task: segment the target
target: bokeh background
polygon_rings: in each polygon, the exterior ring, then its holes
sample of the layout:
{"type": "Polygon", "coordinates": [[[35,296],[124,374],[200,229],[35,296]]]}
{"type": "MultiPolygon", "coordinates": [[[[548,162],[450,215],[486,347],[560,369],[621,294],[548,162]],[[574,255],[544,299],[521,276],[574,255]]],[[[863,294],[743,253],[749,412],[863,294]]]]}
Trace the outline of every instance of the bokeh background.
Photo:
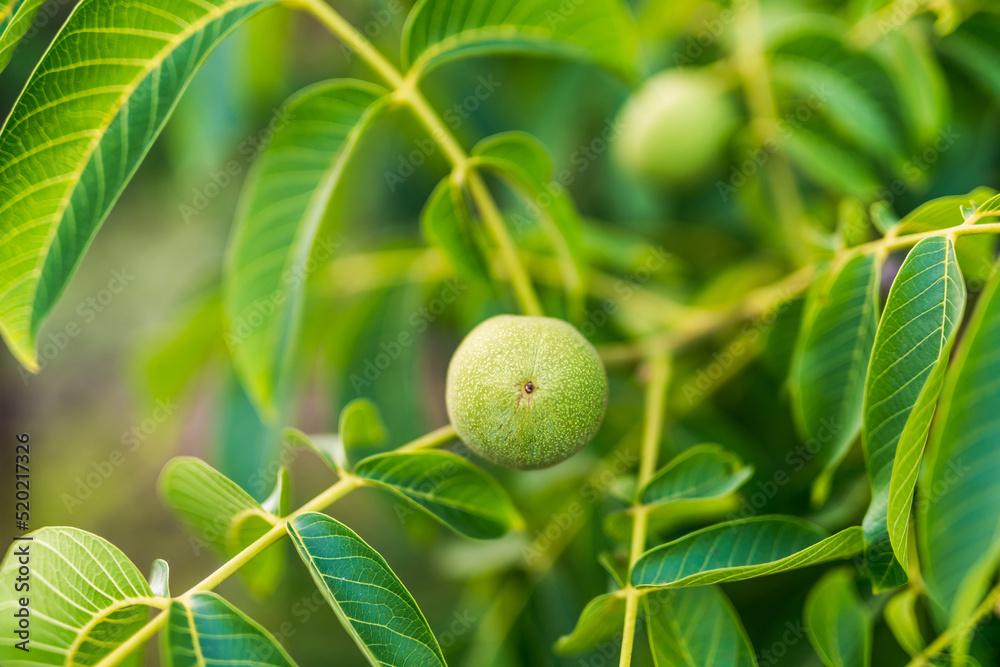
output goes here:
{"type": "MultiPolygon", "coordinates": [[[[279,8],[267,12],[230,38],[209,59],[98,236],[40,337],[43,372],[29,377],[6,352],[0,356],[0,415],[4,434],[30,432],[32,446],[32,525],[73,525],[105,536],[145,571],[156,557],[170,561],[174,590],[183,590],[217,567],[218,556],[194,543],[157,497],[156,480],[163,465],[174,455],[201,456],[262,499],[269,492],[280,451],[276,426],[261,424],[232,373],[224,345],[218,293],[226,241],[243,178],[290,94],[308,83],[341,76],[373,78],[363,65],[309,17],[279,8]]],[[[494,132],[521,128],[539,137],[573,180],[567,184],[587,224],[588,253],[606,274],[700,306],[724,305],[788,272],[784,233],[774,210],[771,157],[760,158],[759,124],[740,75],[740,14],[747,1],[650,0],[632,5],[641,29],[642,79],[679,66],[709,76],[716,106],[692,108],[714,119],[710,136],[692,148],[679,141],[691,121],[676,113],[678,128],[640,134],[639,126],[659,113],[642,84],[587,66],[513,56],[450,64],[428,77],[427,92],[466,146],[494,132]],[[631,98],[633,121],[623,127],[620,114],[631,98]]],[[[931,198],[1000,184],[1000,20],[982,2],[922,2],[763,0],[764,39],[789,58],[825,63],[847,82],[815,104],[809,96],[809,68],[775,76],[776,115],[791,127],[779,159],[790,166],[808,229],[830,229],[882,198],[896,216],[931,198]],[[889,70],[857,36],[882,29],[861,17],[876,11],[911,40],[917,55],[889,70]],[[859,128],[844,119],[869,110],[851,97],[859,88],[885,124],[859,128]]],[[[333,431],[340,406],[360,394],[380,405],[393,446],[445,423],[442,381],[450,354],[470,326],[504,305],[468,293],[439,309],[446,272],[425,254],[417,220],[424,201],[447,167],[410,120],[398,112],[367,138],[341,193],[336,224],[319,236],[331,252],[310,276],[309,315],[295,390],[287,399],[284,423],[315,433],[333,431]],[[401,332],[414,332],[417,340],[372,381],[358,381],[381,348],[401,332]]],[[[588,513],[555,568],[539,573],[510,569],[525,545],[523,536],[483,545],[460,540],[419,515],[400,516],[398,505],[366,489],[337,504],[335,514],[381,551],[422,607],[453,665],[601,665],[613,662],[599,654],[557,659],[549,647],[571,629],[584,603],[607,587],[593,554],[616,549],[601,532],[600,516],[617,507],[610,478],[590,479],[593,462],[628,438],[641,410],[641,392],[629,369],[612,376],[612,410],[600,437],[581,457],[549,471],[501,475],[537,528],[569,498],[583,496],[588,513]]],[[[799,302],[755,325],[758,355],[725,363],[715,356],[725,335],[679,360],[698,399],[678,389],[677,403],[692,408],[669,424],[668,444],[720,441],[757,466],[759,480],[786,469],[792,477],[760,510],[807,514],[811,472],[784,459],[797,441],[782,389],[799,302]],[[729,381],[706,380],[707,390],[696,384],[717,362],[729,381]]],[[[293,557],[275,593],[261,600],[235,577],[220,590],[287,643],[300,665],[364,665],[364,661],[293,557]]],[[[820,664],[797,626],[810,575],[794,573],[727,587],[759,652],[781,644],[783,664],[820,664]]],[[[52,0],[0,79],[0,110],[5,114],[74,1],[52,0]]],[[[338,0],[336,8],[395,59],[409,2],[405,0],[338,0]]],[[[854,457],[845,465],[841,495],[815,520],[833,528],[857,520],[867,503],[862,460],[854,457]]],[[[299,503],[332,482],[310,453],[289,457],[299,503]]],[[[621,314],[608,325],[595,325],[594,342],[618,340],[639,330],[621,314]]],[[[874,664],[894,664],[902,658],[890,641],[874,664]]],[[[3,457],[0,476],[9,479],[10,456],[3,457]]],[[[530,248],[534,230],[519,236],[530,248]]]]}

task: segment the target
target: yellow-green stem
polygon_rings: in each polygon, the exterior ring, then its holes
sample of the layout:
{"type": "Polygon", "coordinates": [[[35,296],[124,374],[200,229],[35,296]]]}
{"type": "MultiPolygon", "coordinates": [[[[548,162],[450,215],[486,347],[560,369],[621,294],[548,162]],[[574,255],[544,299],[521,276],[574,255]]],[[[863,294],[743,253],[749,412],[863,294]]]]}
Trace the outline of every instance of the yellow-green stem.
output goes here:
{"type": "MultiPolygon", "coordinates": [[[[670,369],[668,358],[661,354],[655,356],[650,362],[650,376],[646,392],[644,426],[636,486],[638,495],[655,474],[663,428],[670,369]]],[[[624,590],[626,605],[620,662],[620,667],[630,667],[634,643],[638,613],[638,605],[641,593],[629,583],[624,590]]],[[[630,570],[645,550],[648,525],[648,509],[637,496],[633,510],[633,526],[629,562],[630,570]]]]}
{"type": "Polygon", "coordinates": [[[945,650],[963,633],[979,623],[984,617],[993,612],[1000,601],[1000,583],[989,592],[989,593],[966,621],[962,625],[949,628],[940,635],[920,654],[914,657],[907,667],[928,667],[932,664],[931,659],[945,650]]]}
{"type": "Polygon", "coordinates": [[[311,12],[333,33],[359,54],[384,80],[393,90],[393,97],[408,108],[440,147],[454,170],[459,170],[468,184],[470,193],[497,248],[500,259],[506,271],[523,314],[536,316],[544,314],[528,273],[520,259],[516,246],[507,229],[500,211],[477,171],[467,168],[468,155],[419,89],[416,76],[404,76],[355,28],[322,0],[289,0],[293,6],[299,6],[311,12]]]}

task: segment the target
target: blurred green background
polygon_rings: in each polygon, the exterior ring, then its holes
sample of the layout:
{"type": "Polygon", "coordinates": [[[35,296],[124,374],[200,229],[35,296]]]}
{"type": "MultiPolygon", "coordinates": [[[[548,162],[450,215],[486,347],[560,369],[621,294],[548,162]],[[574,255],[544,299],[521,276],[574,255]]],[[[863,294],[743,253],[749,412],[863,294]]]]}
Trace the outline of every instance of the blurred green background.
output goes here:
{"type": "MultiPolygon", "coordinates": [[[[279,454],[277,429],[260,423],[232,373],[221,332],[218,291],[225,244],[242,180],[288,95],[311,82],[342,76],[372,78],[369,72],[310,18],[281,9],[269,11],[221,45],[198,75],[163,134],[118,203],[40,336],[43,372],[30,377],[5,353],[0,362],[0,414],[6,431],[32,435],[33,525],[73,525],[107,537],[144,570],[158,557],[170,561],[174,590],[183,590],[217,567],[218,557],[194,545],[154,492],[159,471],[173,455],[199,455],[262,499],[270,490],[279,454]]],[[[784,275],[794,263],[767,187],[773,163],[760,157],[760,139],[740,76],[740,26],[727,2],[649,0],[632,6],[642,33],[642,77],[649,79],[680,64],[696,81],[680,113],[658,110],[654,87],[581,65],[511,56],[451,64],[429,76],[426,91],[466,146],[499,130],[525,129],[545,142],[587,222],[587,245],[594,265],[609,275],[700,306],[724,305],[784,275]],[[665,259],[647,280],[639,271],[662,252],[665,259]]],[[[761,8],[779,119],[790,124],[785,150],[810,230],[831,230],[888,193],[890,211],[900,216],[927,199],[1000,183],[1000,19],[982,3],[941,2],[935,11],[899,14],[898,29],[908,42],[880,54],[884,36],[859,46],[861,17],[892,4],[878,1],[764,1],[761,8]],[[847,82],[813,103],[809,86],[828,80],[847,82]],[[878,124],[851,123],[871,102],[878,124]],[[826,65],[841,77],[818,76],[812,63],[826,65]],[[868,102],[852,106],[858,89],[868,102]]],[[[488,295],[466,294],[438,313],[428,310],[447,288],[442,270],[425,255],[417,219],[429,192],[448,169],[404,114],[394,114],[367,138],[341,193],[336,224],[319,236],[333,256],[313,272],[297,382],[287,401],[285,423],[313,433],[334,431],[340,406],[361,394],[379,404],[395,446],[445,423],[443,380],[450,353],[472,325],[506,306],[488,295]],[[407,330],[417,341],[371,383],[358,382],[382,345],[407,330]]],[[[383,554],[423,608],[452,665],[603,665],[618,661],[599,654],[556,659],[549,647],[558,636],[570,631],[584,603],[608,585],[594,554],[619,548],[602,534],[600,518],[587,520],[553,570],[538,575],[510,569],[522,554],[521,536],[483,545],[464,541],[418,515],[400,517],[396,504],[364,489],[336,506],[335,514],[383,554]]],[[[799,302],[791,302],[762,333],[763,355],[736,361],[735,377],[670,425],[667,444],[678,451],[695,442],[720,441],[756,466],[760,481],[786,469],[792,478],[761,510],[808,514],[808,488],[816,470],[798,469],[783,456],[798,443],[782,389],[799,302]]],[[[583,487],[597,458],[634,440],[642,393],[628,369],[612,374],[612,402],[603,432],[585,454],[552,470],[530,473],[498,472],[535,529],[576,496],[599,515],[620,507],[604,479],[583,487]]],[[[235,578],[221,592],[280,637],[301,665],[363,665],[363,658],[293,559],[272,597],[258,600],[235,578]]],[[[781,642],[785,664],[820,664],[802,635],[788,643],[813,573],[793,573],[727,587],[759,652],[781,642]]],[[[395,58],[409,3],[349,0],[336,8],[395,58]]],[[[0,108],[5,114],[72,2],[48,4],[37,29],[0,77],[0,108]]],[[[857,521],[866,506],[863,462],[856,456],[839,473],[841,496],[815,520],[831,528],[857,521]]],[[[301,451],[291,459],[297,504],[330,484],[329,474],[301,451]]],[[[695,383],[729,339],[725,334],[679,359],[679,375],[695,383]]],[[[620,340],[649,328],[620,313],[608,327],[595,322],[594,342],[620,340]]],[[[903,654],[882,636],[874,664],[896,664],[903,654]]],[[[536,232],[529,228],[521,239],[530,248],[536,232]]]]}

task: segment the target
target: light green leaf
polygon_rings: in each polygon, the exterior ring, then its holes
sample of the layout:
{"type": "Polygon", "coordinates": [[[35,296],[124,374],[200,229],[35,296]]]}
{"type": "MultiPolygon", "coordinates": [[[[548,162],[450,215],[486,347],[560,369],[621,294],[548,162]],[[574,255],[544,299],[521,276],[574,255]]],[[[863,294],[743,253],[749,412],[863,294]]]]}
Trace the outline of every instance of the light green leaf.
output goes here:
{"type": "Polygon", "coordinates": [[[644,553],[634,565],[629,579],[635,587],[684,587],[747,579],[790,570],[838,559],[850,558],[861,551],[863,542],[861,527],[852,527],[830,536],[820,528],[794,517],[782,516],[763,516],[717,524],[694,532],[644,553]]]}
{"type": "Polygon", "coordinates": [[[644,600],[649,642],[656,667],[697,667],[710,665],[714,667],[757,667],[756,654],[737,613],[721,589],[716,586],[702,586],[690,588],[659,590],[648,593],[644,600]]]}
{"type": "Polygon", "coordinates": [[[359,398],[351,401],[342,410],[339,417],[339,435],[345,449],[348,453],[355,448],[380,446],[388,436],[377,406],[367,398],[359,398]]]}
{"type": "Polygon", "coordinates": [[[268,513],[278,517],[286,516],[291,510],[292,496],[290,472],[286,466],[282,466],[279,470],[277,476],[275,486],[270,496],[261,503],[261,507],[268,513]]]}
{"type": "Polygon", "coordinates": [[[941,236],[921,240],[908,254],[893,283],[878,329],[866,380],[863,431],[863,442],[872,488],[872,500],[864,521],[867,563],[876,591],[906,583],[906,542],[913,489],[929,425],[941,387],[948,354],[963,313],[965,294],[952,241],[941,236]]]}
{"type": "Polygon", "coordinates": [[[466,204],[464,192],[453,174],[442,179],[432,193],[421,214],[421,225],[423,234],[429,246],[437,249],[452,267],[459,279],[472,285],[489,286],[491,279],[487,262],[475,240],[473,222],[466,204]]]}
{"type": "Polygon", "coordinates": [[[153,564],[151,575],[149,580],[150,588],[156,597],[170,598],[169,587],[169,566],[167,562],[161,559],[156,559],[153,564]]]}
{"type": "Polygon", "coordinates": [[[556,56],[591,60],[620,71],[630,72],[634,66],[637,41],[636,29],[624,3],[613,0],[579,0],[570,4],[556,0],[507,0],[490,3],[480,0],[420,0],[411,12],[405,24],[402,49],[404,66],[414,72],[424,73],[446,62],[460,58],[499,53],[520,53],[556,56]]]}
{"type": "Polygon", "coordinates": [[[563,282],[567,293],[567,308],[571,319],[578,320],[583,316],[586,294],[586,273],[587,261],[584,253],[582,224],[574,205],[564,186],[552,183],[553,165],[547,149],[532,136],[523,132],[506,132],[489,137],[479,142],[472,150],[472,155],[483,165],[514,186],[526,200],[528,213],[537,219],[555,252],[563,282]]]}
{"type": "Polygon", "coordinates": [[[223,284],[223,300],[230,327],[226,337],[238,374],[259,412],[272,419],[275,413],[275,397],[296,340],[304,284],[317,263],[331,255],[336,244],[329,238],[316,242],[327,211],[348,162],[362,134],[385,107],[385,90],[372,84],[350,80],[335,80],[312,85],[293,96],[284,106],[273,138],[251,169],[243,189],[229,245],[223,284]]]}
{"type": "Polygon", "coordinates": [[[868,667],[871,663],[873,623],[871,612],[859,596],[855,586],[855,578],[852,570],[843,568],[828,571],[811,590],[805,603],[804,620],[810,642],[827,667],[868,667]]]}
{"type": "Polygon", "coordinates": [[[30,27],[35,16],[46,0],[6,0],[0,10],[0,72],[6,67],[20,42],[30,27]]]}
{"type": "Polygon", "coordinates": [[[49,313],[105,217],[162,128],[187,84],[212,49],[243,21],[261,9],[275,4],[274,0],[208,0],[201,2],[166,0],[153,5],[143,1],[120,6],[111,11],[99,0],[83,0],[75,9],[28,82],[0,132],[0,285],[0,333],[16,358],[29,369],[37,370],[35,340],[41,321],[49,313]]]}
{"type": "MultiPolygon", "coordinates": [[[[196,554],[206,544],[211,545],[219,553],[228,558],[234,557],[272,528],[277,520],[238,485],[199,459],[188,457],[179,457],[169,461],[161,473],[159,488],[162,499],[179,517],[192,533],[189,541],[196,554]]],[[[265,596],[272,592],[284,567],[284,552],[280,545],[272,545],[241,568],[241,572],[256,595],[265,596]]]]}
{"type": "MultiPolygon", "coordinates": [[[[978,209],[995,198],[997,191],[988,187],[980,187],[964,195],[940,197],[927,202],[919,206],[901,219],[898,228],[898,234],[904,235],[944,229],[961,225],[966,222],[966,218],[963,214],[963,209],[971,208],[978,209]]],[[[984,215],[993,207],[992,203],[983,209],[984,215]]]]}
{"type": "Polygon", "coordinates": [[[921,633],[916,606],[919,600],[919,594],[913,588],[907,588],[891,598],[886,604],[883,613],[886,623],[898,643],[911,657],[919,655],[927,645],[921,633]]]}
{"type": "Polygon", "coordinates": [[[925,582],[930,597],[948,613],[955,608],[965,578],[977,570],[977,564],[1000,545],[1000,487],[996,482],[1000,473],[1000,387],[1000,357],[997,352],[997,341],[1000,336],[1000,274],[995,274],[980,297],[948,372],[938,417],[928,451],[925,474],[921,479],[917,504],[918,536],[925,582]]]}
{"type": "Polygon", "coordinates": [[[879,302],[880,258],[874,254],[859,254],[843,262],[836,262],[816,282],[807,299],[806,312],[793,354],[790,390],[798,429],[802,438],[814,446],[809,451],[816,451],[824,469],[812,487],[815,505],[823,505],[828,497],[832,475],[860,433],[862,418],[862,404],[866,373],[877,328],[879,302]]]}
{"type": "Polygon", "coordinates": [[[175,600],[170,606],[168,623],[164,637],[164,661],[167,667],[204,667],[208,665],[244,665],[248,667],[295,667],[295,663],[279,643],[269,632],[232,605],[212,592],[197,592],[186,598],[175,600]]]}
{"type": "Polygon", "coordinates": [[[585,606],[571,634],[560,637],[555,646],[555,650],[561,654],[569,654],[587,651],[612,638],[622,631],[624,621],[626,601],[624,597],[615,593],[608,593],[596,597],[585,606]]]}
{"type": "Polygon", "coordinates": [[[324,515],[310,512],[297,517],[287,526],[291,539],[321,592],[371,664],[375,666],[403,667],[409,665],[433,666],[446,664],[439,646],[417,604],[382,557],[346,526],[324,515]]]}
{"type": "MultiPolygon", "coordinates": [[[[15,541],[9,549],[0,569],[0,576],[5,583],[0,589],[0,662],[6,667],[36,666],[92,665],[113,651],[148,621],[150,607],[161,607],[165,601],[157,598],[140,572],[123,553],[100,537],[75,528],[41,528],[30,535],[30,539],[15,541]],[[30,636],[18,637],[18,613],[21,597],[29,597],[30,636]],[[14,586],[24,553],[26,549],[30,570],[30,591],[16,591],[14,586]],[[30,653],[16,648],[16,643],[29,638],[30,653]]],[[[136,667],[143,663],[140,648],[119,664],[136,667]]]]}
{"type": "Polygon", "coordinates": [[[222,357],[225,353],[222,341],[222,317],[221,300],[215,291],[170,318],[173,322],[168,332],[156,338],[142,352],[142,362],[151,397],[167,400],[179,398],[197,376],[212,367],[210,363],[214,356],[222,357]]]}
{"type": "Polygon", "coordinates": [[[373,456],[359,462],[354,471],[355,475],[371,483],[396,493],[460,534],[477,539],[496,539],[524,522],[503,488],[487,473],[456,454],[440,451],[421,451],[417,452],[397,452],[373,456]]]}
{"type": "Polygon", "coordinates": [[[283,430],[281,439],[285,445],[308,449],[318,455],[329,468],[335,471],[341,471],[347,468],[346,457],[342,443],[338,435],[328,434],[308,436],[298,429],[289,427],[283,430]]]}
{"type": "Polygon", "coordinates": [[[646,505],[658,505],[681,501],[704,500],[721,497],[736,491],[752,477],[754,470],[753,466],[746,465],[739,457],[719,445],[711,444],[702,444],[690,448],[674,458],[657,472],[641,491],[640,501],[646,505]]]}

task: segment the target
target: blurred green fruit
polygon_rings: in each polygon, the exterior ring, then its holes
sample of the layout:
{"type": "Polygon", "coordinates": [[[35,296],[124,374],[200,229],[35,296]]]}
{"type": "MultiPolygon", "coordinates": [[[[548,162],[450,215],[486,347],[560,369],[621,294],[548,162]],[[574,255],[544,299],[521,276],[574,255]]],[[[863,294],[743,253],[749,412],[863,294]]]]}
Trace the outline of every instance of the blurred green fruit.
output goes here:
{"type": "Polygon", "coordinates": [[[446,395],[449,417],[462,440],[479,454],[500,465],[521,470],[542,468],[556,464],[577,453],[593,438],[601,423],[607,402],[608,386],[605,370],[593,346],[571,325],[558,319],[520,316],[497,316],[482,323],[469,333],[453,356],[448,369],[446,395]]]}
{"type": "Polygon", "coordinates": [[[708,72],[675,69],[663,72],[649,79],[642,88],[629,99],[619,117],[620,132],[615,147],[618,158],[627,169],[648,179],[674,183],[689,180],[700,175],[720,154],[736,125],[736,112],[721,82],[708,72]]]}

